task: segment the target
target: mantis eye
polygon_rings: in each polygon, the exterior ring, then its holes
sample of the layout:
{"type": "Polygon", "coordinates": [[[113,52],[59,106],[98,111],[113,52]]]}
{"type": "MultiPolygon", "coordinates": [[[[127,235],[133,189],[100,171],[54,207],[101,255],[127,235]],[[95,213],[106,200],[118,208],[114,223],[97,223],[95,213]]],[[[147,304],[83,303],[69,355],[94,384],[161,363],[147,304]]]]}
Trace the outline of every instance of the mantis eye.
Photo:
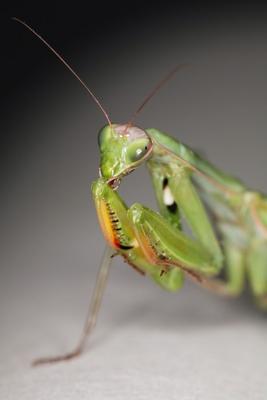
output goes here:
{"type": "Polygon", "coordinates": [[[109,126],[107,125],[106,125],[99,131],[98,136],[98,145],[100,149],[108,143],[110,139],[111,135],[111,131],[109,126]]]}
{"type": "Polygon", "coordinates": [[[99,148],[100,148],[103,141],[104,131],[103,129],[99,131],[98,136],[98,144],[99,148]]]}
{"type": "Polygon", "coordinates": [[[144,138],[145,139],[139,139],[130,144],[128,150],[128,155],[130,162],[136,162],[140,160],[145,156],[148,151],[150,147],[150,143],[148,139],[144,138]]]}
{"type": "Polygon", "coordinates": [[[139,161],[143,159],[146,155],[151,150],[152,144],[151,140],[148,135],[145,131],[135,126],[119,125],[115,128],[116,133],[121,137],[126,139],[126,145],[127,149],[126,152],[129,163],[134,163],[139,161]]]}

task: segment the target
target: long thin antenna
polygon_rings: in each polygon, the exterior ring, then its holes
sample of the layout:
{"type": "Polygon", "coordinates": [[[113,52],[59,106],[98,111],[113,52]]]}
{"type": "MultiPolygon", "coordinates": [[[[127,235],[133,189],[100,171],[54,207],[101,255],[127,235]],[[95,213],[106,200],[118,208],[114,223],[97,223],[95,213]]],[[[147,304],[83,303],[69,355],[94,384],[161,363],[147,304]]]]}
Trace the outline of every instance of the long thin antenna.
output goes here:
{"type": "Polygon", "coordinates": [[[191,64],[179,64],[169,72],[153,89],[145,98],[141,104],[131,117],[127,125],[128,126],[130,126],[134,120],[144,107],[150,100],[160,89],[163,85],[167,83],[176,73],[179,69],[189,66],[191,64]]]}
{"type": "Polygon", "coordinates": [[[105,116],[110,126],[112,126],[112,124],[108,114],[103,107],[100,102],[94,94],[87,86],[85,83],[77,74],[71,67],[55,49],[39,34],[25,22],[16,17],[11,18],[17,22],[21,24],[27,28],[29,30],[41,41],[47,46],[66,67],[77,79],[82,85],[90,95],[101,110],[105,116]]]}

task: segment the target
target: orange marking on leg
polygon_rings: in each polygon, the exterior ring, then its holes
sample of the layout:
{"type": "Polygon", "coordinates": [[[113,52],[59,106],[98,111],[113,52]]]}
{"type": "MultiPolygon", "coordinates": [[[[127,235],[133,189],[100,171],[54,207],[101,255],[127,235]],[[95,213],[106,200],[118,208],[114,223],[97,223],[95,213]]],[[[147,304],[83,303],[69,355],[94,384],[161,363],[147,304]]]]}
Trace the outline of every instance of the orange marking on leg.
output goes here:
{"type": "Polygon", "coordinates": [[[110,217],[109,211],[106,204],[104,200],[100,200],[97,209],[98,216],[101,228],[104,235],[104,236],[109,244],[114,248],[118,249],[119,247],[119,242],[116,237],[113,229],[112,224],[110,217]]]}
{"type": "Polygon", "coordinates": [[[115,213],[111,208],[107,202],[103,200],[100,200],[97,206],[97,211],[100,224],[102,230],[105,238],[110,245],[117,250],[130,250],[133,246],[132,244],[124,243],[121,236],[123,236],[122,233],[118,233],[119,231],[122,232],[120,225],[118,226],[117,224],[119,220],[115,213]]]}

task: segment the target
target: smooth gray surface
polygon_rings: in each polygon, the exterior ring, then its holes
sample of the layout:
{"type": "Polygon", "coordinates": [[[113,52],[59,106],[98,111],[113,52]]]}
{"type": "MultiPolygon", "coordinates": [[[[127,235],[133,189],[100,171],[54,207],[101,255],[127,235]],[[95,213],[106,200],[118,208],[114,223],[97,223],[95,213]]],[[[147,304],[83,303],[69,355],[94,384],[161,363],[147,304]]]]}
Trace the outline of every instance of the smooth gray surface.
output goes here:
{"type": "MultiPolygon", "coordinates": [[[[94,105],[83,96],[77,83],[70,83],[70,89],[58,75],[48,81],[46,92],[38,93],[38,87],[31,104],[24,104],[21,93],[21,108],[10,122],[10,133],[21,131],[21,145],[11,149],[10,169],[4,193],[1,219],[2,233],[0,297],[1,326],[0,359],[0,398],[5,400],[58,399],[206,399],[265,400],[267,395],[267,317],[256,310],[248,298],[229,302],[188,284],[178,295],[165,293],[116,259],[114,263],[99,322],[86,354],[73,362],[33,369],[29,362],[36,356],[55,354],[71,349],[80,333],[104,244],[90,196],[89,183],[98,176],[97,131],[104,123],[104,119],[94,105]]],[[[81,54],[80,71],[107,105],[113,120],[124,122],[154,83],[176,62],[189,62],[193,66],[179,73],[147,107],[137,121],[138,126],[159,128],[168,132],[202,152],[220,167],[240,177],[253,187],[267,191],[266,173],[267,89],[266,24],[260,22],[250,25],[247,20],[238,25],[230,20],[227,26],[195,27],[194,33],[175,34],[174,30],[149,32],[135,48],[133,40],[123,52],[118,46],[108,66],[100,64],[98,76],[86,76],[86,70],[92,59],[89,47],[81,54]]],[[[136,201],[156,207],[147,172],[142,168],[122,183],[121,192],[129,203],[136,201]]]]}
{"type": "Polygon", "coordinates": [[[1,380],[0,393],[2,399],[107,399],[111,398],[118,399],[178,399],[266,399],[267,386],[266,381],[266,317],[259,314],[245,301],[230,302],[220,299],[189,285],[178,295],[168,295],[137,275],[132,274],[132,270],[124,270],[124,265],[114,265],[99,323],[87,352],[81,357],[71,362],[32,369],[29,364],[33,357],[63,352],[72,348],[79,333],[86,309],[88,293],[92,291],[92,285],[87,285],[88,273],[84,272],[79,277],[63,281],[59,276],[52,283],[47,279],[38,282],[34,289],[20,282],[20,294],[15,302],[13,297],[9,302],[9,317],[1,337],[1,361],[1,380]]]}

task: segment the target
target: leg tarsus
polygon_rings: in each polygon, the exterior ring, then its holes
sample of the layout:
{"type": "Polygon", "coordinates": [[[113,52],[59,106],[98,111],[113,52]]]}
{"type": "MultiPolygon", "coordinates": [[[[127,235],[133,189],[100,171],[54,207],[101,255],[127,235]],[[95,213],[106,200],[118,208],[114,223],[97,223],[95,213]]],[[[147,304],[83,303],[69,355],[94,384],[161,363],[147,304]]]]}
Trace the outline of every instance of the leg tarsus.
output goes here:
{"type": "Polygon", "coordinates": [[[50,364],[59,362],[68,361],[79,356],[82,352],[82,349],[77,348],[77,349],[69,353],[62,355],[52,357],[48,357],[40,358],[33,360],[32,365],[32,366],[36,366],[44,364],[50,364]]]}
{"type": "Polygon", "coordinates": [[[221,279],[210,279],[202,278],[204,279],[196,280],[194,278],[194,281],[201,285],[203,287],[210,291],[219,295],[231,298],[235,298],[239,296],[239,291],[235,292],[229,288],[229,285],[227,281],[219,280],[221,279]]]}

